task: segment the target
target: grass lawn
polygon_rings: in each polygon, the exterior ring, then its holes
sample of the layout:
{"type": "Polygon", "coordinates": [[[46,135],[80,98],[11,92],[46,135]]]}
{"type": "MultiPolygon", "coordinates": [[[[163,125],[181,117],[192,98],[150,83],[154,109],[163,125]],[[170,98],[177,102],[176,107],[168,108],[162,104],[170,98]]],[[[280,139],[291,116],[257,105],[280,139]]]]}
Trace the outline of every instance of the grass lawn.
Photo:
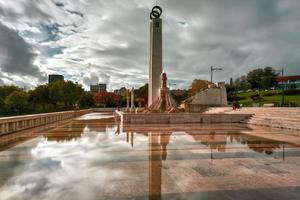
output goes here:
{"type": "MultiPolygon", "coordinates": [[[[253,104],[257,104],[261,105],[265,104],[272,103],[276,105],[280,105],[281,103],[282,97],[281,90],[271,90],[267,91],[262,91],[258,92],[258,91],[251,92],[247,92],[239,93],[238,96],[243,99],[239,101],[239,103],[244,105],[245,106],[252,106],[253,104]],[[250,96],[258,94],[263,98],[259,100],[254,100],[250,98],[252,97],[250,96]]],[[[289,105],[290,104],[293,106],[300,106],[300,92],[299,94],[289,95],[284,95],[285,104],[289,105]]]]}

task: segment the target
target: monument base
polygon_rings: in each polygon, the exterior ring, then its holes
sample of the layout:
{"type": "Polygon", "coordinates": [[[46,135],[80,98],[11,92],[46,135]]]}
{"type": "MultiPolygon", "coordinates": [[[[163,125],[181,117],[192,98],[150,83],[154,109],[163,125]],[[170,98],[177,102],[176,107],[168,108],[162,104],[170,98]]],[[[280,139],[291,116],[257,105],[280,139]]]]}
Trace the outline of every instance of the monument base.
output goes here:
{"type": "Polygon", "coordinates": [[[121,111],[116,111],[117,117],[118,115],[122,123],[131,124],[177,124],[200,123],[238,123],[251,117],[253,116],[250,114],[213,114],[191,113],[135,113],[137,114],[129,113],[125,113],[121,111]]]}

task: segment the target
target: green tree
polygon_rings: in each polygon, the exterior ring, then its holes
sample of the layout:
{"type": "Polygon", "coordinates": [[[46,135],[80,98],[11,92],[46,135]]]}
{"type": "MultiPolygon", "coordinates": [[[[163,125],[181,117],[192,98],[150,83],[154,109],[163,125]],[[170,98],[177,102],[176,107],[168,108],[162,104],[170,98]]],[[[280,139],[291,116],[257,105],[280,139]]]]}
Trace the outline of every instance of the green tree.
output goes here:
{"type": "Polygon", "coordinates": [[[236,92],[238,90],[236,85],[234,84],[226,84],[227,98],[227,100],[230,102],[234,102],[232,101],[236,100],[237,97],[236,92]]]}
{"type": "Polygon", "coordinates": [[[262,78],[261,83],[262,88],[267,89],[271,88],[272,87],[276,86],[277,82],[276,79],[278,75],[272,67],[265,67],[264,70],[264,74],[262,78]]]}
{"type": "Polygon", "coordinates": [[[135,91],[135,95],[136,99],[137,99],[141,102],[142,106],[144,106],[148,104],[148,84],[146,84],[144,85],[138,89],[136,90],[135,91]]]}
{"type": "Polygon", "coordinates": [[[238,78],[235,80],[233,86],[234,84],[234,86],[237,90],[241,90],[243,91],[247,90],[251,88],[251,84],[248,81],[246,76],[241,76],[243,77],[238,78]]]}
{"type": "Polygon", "coordinates": [[[0,116],[5,114],[5,104],[3,99],[1,97],[0,99],[0,116]]]}
{"type": "Polygon", "coordinates": [[[72,81],[57,81],[49,85],[49,98],[50,102],[54,107],[56,110],[58,103],[64,103],[64,106],[69,108],[74,107],[77,102],[79,102],[80,99],[84,92],[84,91],[81,85],[77,83],[73,83],[72,81]]]}
{"type": "Polygon", "coordinates": [[[4,102],[6,107],[8,111],[12,113],[14,112],[20,114],[25,112],[29,110],[28,107],[29,106],[28,101],[28,94],[25,92],[19,91],[15,91],[6,97],[4,102]]]}
{"type": "Polygon", "coordinates": [[[180,90],[183,92],[179,92],[183,94],[177,94],[179,93],[175,90],[173,90],[170,92],[173,98],[177,103],[178,105],[182,103],[181,102],[187,99],[188,97],[188,91],[186,90],[180,90]]]}
{"type": "Polygon", "coordinates": [[[264,70],[262,69],[257,69],[250,71],[247,75],[247,80],[251,85],[252,88],[256,88],[257,89],[262,88],[261,84],[262,78],[264,75],[264,70]]]}
{"type": "Polygon", "coordinates": [[[75,84],[71,81],[65,81],[67,82],[63,82],[61,89],[63,94],[62,97],[62,101],[64,102],[65,106],[74,106],[77,101],[79,101],[80,98],[84,91],[80,85],[76,84],[75,84]]]}
{"type": "Polygon", "coordinates": [[[262,69],[261,68],[250,71],[247,75],[247,80],[251,85],[252,88],[261,89],[261,88],[266,89],[270,88],[276,85],[276,78],[278,75],[274,70],[272,67],[264,67],[266,68],[262,69]]]}
{"type": "Polygon", "coordinates": [[[92,93],[88,92],[84,92],[79,101],[80,106],[84,108],[89,108],[95,106],[94,95],[92,93]]]}
{"type": "Polygon", "coordinates": [[[49,100],[52,105],[53,105],[54,109],[57,109],[57,104],[63,100],[63,93],[62,89],[64,82],[65,81],[57,81],[55,82],[50,84],[49,87],[49,100]]]}
{"type": "Polygon", "coordinates": [[[21,89],[15,86],[0,86],[0,98],[4,100],[5,98],[13,92],[16,91],[22,91],[21,89]]]}
{"type": "Polygon", "coordinates": [[[37,87],[33,90],[29,92],[29,102],[31,102],[33,104],[40,104],[42,107],[44,111],[46,106],[50,102],[49,93],[49,88],[47,84],[45,85],[41,85],[37,87]]]}

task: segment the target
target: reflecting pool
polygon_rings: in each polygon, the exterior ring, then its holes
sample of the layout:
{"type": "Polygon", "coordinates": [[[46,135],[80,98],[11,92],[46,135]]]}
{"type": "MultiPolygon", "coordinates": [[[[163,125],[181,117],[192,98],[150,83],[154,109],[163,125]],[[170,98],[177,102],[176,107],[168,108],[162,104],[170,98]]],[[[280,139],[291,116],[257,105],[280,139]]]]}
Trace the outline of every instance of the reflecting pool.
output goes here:
{"type": "Polygon", "coordinates": [[[223,199],[227,200],[238,199],[300,199],[300,136],[296,136],[297,133],[285,130],[260,127],[248,126],[240,124],[215,124],[161,125],[130,125],[122,126],[115,121],[112,114],[104,113],[92,113],[61,125],[6,137],[0,137],[0,199],[27,200],[60,200],[139,199],[223,199]]]}

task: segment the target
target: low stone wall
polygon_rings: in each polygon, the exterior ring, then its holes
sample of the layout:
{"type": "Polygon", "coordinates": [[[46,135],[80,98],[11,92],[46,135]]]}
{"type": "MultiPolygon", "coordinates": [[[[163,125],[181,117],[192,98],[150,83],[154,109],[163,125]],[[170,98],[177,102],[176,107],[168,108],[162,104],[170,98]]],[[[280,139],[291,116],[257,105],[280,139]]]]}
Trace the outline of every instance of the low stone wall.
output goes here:
{"type": "Polygon", "coordinates": [[[120,111],[116,111],[116,114],[119,116],[122,123],[135,124],[176,124],[199,123],[238,123],[252,116],[251,114],[211,114],[191,113],[171,113],[173,114],[164,113],[142,114],[143,113],[138,114],[134,114],[126,113],[120,111]]]}
{"type": "Polygon", "coordinates": [[[85,109],[87,110],[71,111],[61,112],[49,113],[30,115],[17,116],[0,118],[0,135],[2,135],[27,129],[33,128],[41,126],[60,121],[73,118],[76,117],[92,112],[92,109],[85,109]]]}

